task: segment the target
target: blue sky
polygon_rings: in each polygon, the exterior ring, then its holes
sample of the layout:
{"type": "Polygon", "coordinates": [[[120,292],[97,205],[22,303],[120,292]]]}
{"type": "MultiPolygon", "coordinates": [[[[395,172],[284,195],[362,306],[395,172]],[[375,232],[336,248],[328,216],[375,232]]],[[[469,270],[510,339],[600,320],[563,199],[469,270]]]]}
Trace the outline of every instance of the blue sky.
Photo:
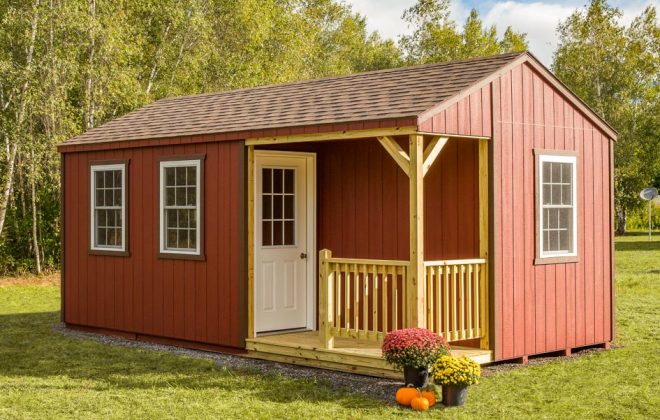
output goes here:
{"type": "MultiPolygon", "coordinates": [[[[452,0],[452,15],[459,24],[463,23],[472,8],[476,8],[487,25],[496,24],[499,30],[503,30],[509,25],[518,31],[527,33],[531,52],[547,65],[551,63],[553,52],[557,45],[556,30],[557,24],[568,16],[577,8],[583,7],[590,0],[488,0],[484,1],[468,0],[452,0]]],[[[382,35],[396,40],[400,34],[409,33],[410,30],[400,18],[404,10],[416,3],[416,0],[342,0],[352,5],[354,10],[366,16],[369,29],[378,31],[382,35]]],[[[657,8],[660,0],[609,0],[610,4],[619,7],[623,12],[623,22],[628,23],[649,4],[655,4],[657,8]]]]}

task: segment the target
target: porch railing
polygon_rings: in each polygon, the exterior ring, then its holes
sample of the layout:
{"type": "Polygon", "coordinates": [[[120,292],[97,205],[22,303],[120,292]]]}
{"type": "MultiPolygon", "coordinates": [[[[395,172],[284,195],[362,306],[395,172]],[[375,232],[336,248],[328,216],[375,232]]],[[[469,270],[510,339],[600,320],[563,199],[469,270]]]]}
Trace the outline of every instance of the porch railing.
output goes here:
{"type": "Polygon", "coordinates": [[[320,254],[319,263],[320,283],[319,292],[320,334],[326,348],[333,348],[334,337],[349,337],[381,342],[386,332],[404,327],[405,301],[405,286],[409,261],[333,258],[330,251],[324,249],[320,254]]]}
{"type": "MultiPolygon", "coordinates": [[[[388,331],[407,327],[404,317],[406,311],[405,288],[409,261],[332,258],[330,250],[322,250],[319,255],[319,310],[320,320],[319,331],[325,348],[333,348],[335,337],[348,337],[380,342],[388,331]]],[[[487,301],[487,261],[483,259],[467,259],[463,260],[431,261],[425,262],[425,288],[427,328],[441,335],[449,341],[481,339],[487,335],[487,301]]]]}
{"type": "Polygon", "coordinates": [[[485,335],[487,324],[487,296],[486,259],[468,259],[464,260],[432,261],[425,262],[427,328],[441,335],[449,341],[480,339],[485,335]]]}

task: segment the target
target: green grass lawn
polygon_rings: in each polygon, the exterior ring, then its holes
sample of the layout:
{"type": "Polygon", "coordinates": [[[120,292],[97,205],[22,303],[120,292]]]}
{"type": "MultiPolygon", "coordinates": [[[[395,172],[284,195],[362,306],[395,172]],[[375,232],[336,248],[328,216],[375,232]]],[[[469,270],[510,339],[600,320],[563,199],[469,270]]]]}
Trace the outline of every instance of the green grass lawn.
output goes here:
{"type": "Polygon", "coordinates": [[[106,417],[120,418],[203,417],[238,418],[361,418],[390,416],[493,417],[591,418],[596,417],[635,418],[660,417],[660,239],[650,242],[642,234],[616,240],[616,290],[618,333],[615,350],[596,352],[567,361],[563,360],[500,372],[483,379],[480,384],[471,388],[468,403],[463,409],[433,409],[427,414],[413,413],[378,400],[333,390],[321,381],[317,383],[252,372],[235,372],[219,369],[210,361],[138,349],[104,345],[90,340],[68,339],[50,329],[59,320],[59,289],[55,285],[27,285],[0,287],[0,418],[83,418],[106,417]]]}

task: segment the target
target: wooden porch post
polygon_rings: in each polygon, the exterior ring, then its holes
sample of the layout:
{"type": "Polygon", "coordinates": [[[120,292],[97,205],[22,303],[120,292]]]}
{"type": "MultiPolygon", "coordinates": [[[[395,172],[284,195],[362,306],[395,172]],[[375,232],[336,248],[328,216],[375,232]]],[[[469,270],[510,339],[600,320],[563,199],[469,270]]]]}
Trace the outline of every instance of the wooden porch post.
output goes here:
{"type": "Polygon", "coordinates": [[[489,144],[487,139],[481,139],[479,142],[479,159],[478,163],[479,169],[479,244],[480,258],[487,260],[481,273],[480,284],[481,288],[480,293],[480,318],[481,331],[480,348],[485,349],[489,349],[489,309],[488,305],[489,299],[489,289],[488,285],[489,279],[489,218],[489,165],[488,152],[489,144]]]}
{"type": "Polygon", "coordinates": [[[328,261],[332,256],[331,251],[324,249],[319,252],[319,302],[318,306],[319,310],[319,332],[322,344],[327,349],[332,349],[334,346],[334,337],[330,330],[333,323],[333,318],[334,308],[332,300],[334,295],[334,291],[332,287],[332,283],[331,274],[328,265],[328,261]]]}
{"type": "Polygon", "coordinates": [[[254,328],[254,237],[254,171],[254,146],[247,146],[247,205],[248,209],[247,213],[247,256],[248,260],[247,279],[247,298],[248,302],[247,313],[247,338],[253,338],[256,336],[254,328]]]}
{"type": "Polygon", "coordinates": [[[406,321],[407,327],[427,327],[426,319],[424,276],[424,229],[423,206],[424,185],[423,180],[424,176],[423,165],[424,161],[423,142],[423,134],[410,134],[409,139],[409,156],[410,160],[409,177],[410,233],[410,263],[407,274],[406,289],[406,321]]]}

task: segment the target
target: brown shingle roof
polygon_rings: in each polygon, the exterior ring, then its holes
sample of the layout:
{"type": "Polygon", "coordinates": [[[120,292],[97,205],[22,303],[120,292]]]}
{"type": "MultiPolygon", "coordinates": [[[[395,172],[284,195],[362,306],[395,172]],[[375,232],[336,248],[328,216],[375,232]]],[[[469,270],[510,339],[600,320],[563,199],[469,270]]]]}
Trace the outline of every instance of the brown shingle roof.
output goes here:
{"type": "Polygon", "coordinates": [[[522,53],[514,53],[483,58],[376,71],[329,78],[216,93],[162,99],[68,140],[63,144],[84,144],[222,133],[335,123],[414,117],[448,99],[516,59],[522,53]]]}

